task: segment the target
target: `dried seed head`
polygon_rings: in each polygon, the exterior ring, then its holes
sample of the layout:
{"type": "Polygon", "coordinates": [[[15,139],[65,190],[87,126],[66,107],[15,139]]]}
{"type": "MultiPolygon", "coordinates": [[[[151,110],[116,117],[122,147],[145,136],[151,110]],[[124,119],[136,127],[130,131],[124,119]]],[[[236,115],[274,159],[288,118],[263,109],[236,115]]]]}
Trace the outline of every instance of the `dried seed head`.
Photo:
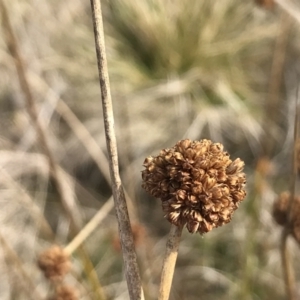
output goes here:
{"type": "MultiPolygon", "coordinates": [[[[280,195],[275,201],[273,205],[273,217],[276,222],[280,225],[284,226],[287,224],[288,220],[289,209],[290,193],[288,192],[284,192],[280,194],[280,195]]],[[[299,196],[295,196],[291,209],[291,215],[290,224],[289,224],[292,236],[293,236],[298,243],[300,243],[300,198],[299,196]]]]}
{"type": "Polygon", "coordinates": [[[64,285],[63,285],[56,288],[55,295],[48,300],[78,300],[78,293],[76,289],[70,286],[64,285]]]}
{"type": "Polygon", "coordinates": [[[284,192],[279,195],[279,196],[275,201],[273,205],[273,217],[276,222],[280,225],[284,226],[286,223],[288,219],[288,212],[287,212],[289,204],[290,194],[289,192],[284,192]]]}
{"type": "Polygon", "coordinates": [[[43,272],[46,278],[52,281],[58,281],[62,280],[65,275],[69,272],[71,265],[70,261],[68,256],[61,247],[57,246],[52,246],[52,247],[48,249],[39,255],[38,260],[38,265],[39,267],[43,272]]]}
{"type": "MultiPolygon", "coordinates": [[[[288,191],[284,191],[286,192],[281,193],[277,199],[275,201],[273,205],[273,217],[276,222],[280,225],[284,226],[287,223],[288,219],[288,213],[290,197],[290,193],[288,191]]],[[[300,219],[300,197],[296,195],[292,204],[291,213],[291,223],[293,223],[296,219],[300,219]]]]}
{"type": "Polygon", "coordinates": [[[246,194],[244,187],[246,180],[243,171],[244,163],[239,158],[233,161],[229,158],[229,154],[223,150],[223,145],[219,143],[214,143],[210,140],[192,141],[187,139],[179,141],[172,149],[163,149],[158,156],[146,158],[144,162],[145,170],[142,170],[143,188],[154,197],[161,199],[163,210],[167,219],[173,224],[180,226],[186,225],[187,229],[192,233],[198,232],[202,234],[207,232],[214,228],[230,222],[233,213],[238,207],[240,202],[245,198],[246,194]]]}

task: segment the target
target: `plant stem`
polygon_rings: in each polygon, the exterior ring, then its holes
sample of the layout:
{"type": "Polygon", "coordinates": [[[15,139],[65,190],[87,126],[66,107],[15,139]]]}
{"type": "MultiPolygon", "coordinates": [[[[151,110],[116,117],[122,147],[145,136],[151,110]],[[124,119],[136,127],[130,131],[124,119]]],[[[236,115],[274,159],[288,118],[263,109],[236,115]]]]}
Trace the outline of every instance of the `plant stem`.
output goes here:
{"type": "Polygon", "coordinates": [[[158,300],[168,300],[169,298],[172,283],[178,252],[182,230],[182,226],[176,226],[172,224],[171,227],[166,247],[166,251],[164,260],[163,265],[161,277],[160,287],[158,300]]]}
{"type": "Polygon", "coordinates": [[[296,300],[295,295],[295,281],[294,274],[292,266],[290,262],[290,255],[287,246],[287,242],[290,231],[289,229],[285,228],[284,228],[282,232],[281,241],[281,248],[280,246],[282,268],[283,272],[283,278],[284,276],[286,295],[288,300],[296,300]]]}
{"type": "Polygon", "coordinates": [[[114,120],[108,73],[104,38],[103,23],[102,18],[101,5],[99,0],[91,0],[92,15],[95,39],[95,44],[97,56],[97,62],[99,74],[102,102],[106,140],[109,157],[109,163],[113,194],[118,222],[120,238],[125,268],[125,274],[129,291],[130,299],[135,300],[142,299],[144,298],[138,267],[133,238],[127,207],[125,196],[120,177],[119,171],[116,139],[114,129],[114,120]]]}
{"type": "Polygon", "coordinates": [[[291,228],[293,220],[292,213],[293,207],[293,203],[295,199],[295,192],[297,176],[298,171],[297,164],[297,141],[299,133],[299,122],[300,110],[298,102],[299,94],[296,96],[295,107],[294,135],[294,142],[292,164],[292,171],[290,193],[290,199],[288,209],[288,219],[282,231],[281,242],[281,255],[283,274],[284,278],[287,297],[288,300],[296,300],[296,291],[295,284],[294,271],[290,261],[290,257],[287,245],[288,238],[291,232],[291,228]]]}

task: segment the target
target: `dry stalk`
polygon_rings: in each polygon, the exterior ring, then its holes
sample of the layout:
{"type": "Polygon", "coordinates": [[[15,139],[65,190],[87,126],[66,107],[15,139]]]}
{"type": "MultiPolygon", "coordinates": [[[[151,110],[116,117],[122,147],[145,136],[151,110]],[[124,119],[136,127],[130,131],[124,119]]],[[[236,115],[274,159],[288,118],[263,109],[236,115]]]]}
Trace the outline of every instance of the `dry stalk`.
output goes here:
{"type": "Polygon", "coordinates": [[[168,238],[166,249],[161,276],[161,279],[158,300],[168,300],[169,298],[173,277],[179,248],[180,240],[182,232],[182,227],[172,224],[168,238]]]}
{"type": "MultiPolygon", "coordinates": [[[[281,242],[281,248],[280,246],[282,265],[283,273],[285,284],[286,293],[289,300],[296,300],[296,293],[294,271],[290,261],[290,256],[287,245],[288,239],[291,232],[292,218],[292,211],[293,203],[295,199],[295,192],[297,176],[297,140],[299,133],[299,120],[300,110],[298,102],[298,99],[296,99],[295,108],[294,136],[294,141],[293,154],[292,165],[293,169],[291,179],[290,195],[291,195],[289,203],[288,212],[288,220],[285,225],[282,231],[281,242]]],[[[299,99],[299,94],[297,96],[299,99]]]]}
{"type": "Polygon", "coordinates": [[[120,237],[125,268],[125,274],[129,291],[130,299],[134,300],[143,299],[144,297],[140,278],[132,233],[130,223],[125,196],[121,181],[119,174],[117,147],[116,138],[114,130],[114,120],[108,73],[105,49],[104,35],[102,18],[101,5],[99,0],[91,0],[92,15],[95,39],[95,44],[97,56],[97,62],[99,74],[105,129],[107,146],[109,157],[110,173],[111,177],[113,194],[118,222],[120,237]]]}

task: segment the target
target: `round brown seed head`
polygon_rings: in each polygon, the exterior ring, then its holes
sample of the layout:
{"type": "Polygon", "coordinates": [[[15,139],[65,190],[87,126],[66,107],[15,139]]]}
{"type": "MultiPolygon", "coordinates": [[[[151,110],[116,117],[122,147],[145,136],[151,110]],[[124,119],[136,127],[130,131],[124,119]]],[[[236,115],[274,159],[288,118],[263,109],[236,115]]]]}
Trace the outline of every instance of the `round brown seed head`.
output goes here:
{"type": "MultiPolygon", "coordinates": [[[[286,191],[286,192],[281,193],[280,195],[275,201],[273,205],[273,217],[274,219],[279,225],[286,226],[287,223],[289,218],[289,209],[290,193],[286,191]]],[[[290,223],[288,224],[290,231],[291,234],[300,245],[300,197],[296,195],[292,204],[290,215],[290,223]]]]}
{"type": "Polygon", "coordinates": [[[290,194],[289,192],[284,192],[279,195],[279,196],[275,201],[273,205],[273,212],[272,212],[274,220],[280,225],[285,225],[288,219],[288,208],[289,204],[290,194]]]}
{"type": "Polygon", "coordinates": [[[58,281],[62,280],[65,275],[69,272],[71,265],[70,261],[68,256],[61,247],[57,246],[52,246],[52,247],[46,250],[38,256],[38,265],[39,267],[43,272],[46,278],[52,281],[58,281]]]}
{"type": "Polygon", "coordinates": [[[163,149],[157,157],[147,157],[144,162],[145,170],[142,170],[143,188],[154,197],[161,199],[163,210],[167,219],[173,224],[180,226],[186,225],[189,232],[193,233],[198,232],[202,234],[207,232],[214,228],[230,222],[232,215],[246,195],[244,188],[245,182],[245,175],[242,171],[245,164],[239,158],[233,161],[229,158],[229,154],[223,150],[223,145],[219,143],[214,143],[209,140],[193,141],[186,139],[178,142],[175,146],[170,149],[163,149]]]}
{"type": "MultiPolygon", "coordinates": [[[[290,198],[290,193],[288,191],[282,192],[275,201],[273,205],[273,217],[276,222],[280,225],[284,226],[287,223],[288,219],[289,202],[291,197],[290,198]]],[[[299,196],[295,196],[291,209],[291,226],[295,220],[299,218],[300,218],[300,198],[299,196]]]]}

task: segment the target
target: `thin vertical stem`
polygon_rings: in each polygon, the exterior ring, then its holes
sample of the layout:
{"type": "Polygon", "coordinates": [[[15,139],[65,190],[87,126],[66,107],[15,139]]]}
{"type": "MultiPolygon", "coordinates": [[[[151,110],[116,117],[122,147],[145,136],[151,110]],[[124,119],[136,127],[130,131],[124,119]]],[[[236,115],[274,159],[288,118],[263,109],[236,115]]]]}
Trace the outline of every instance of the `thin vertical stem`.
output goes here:
{"type": "Polygon", "coordinates": [[[179,248],[180,240],[182,232],[182,226],[176,226],[172,224],[171,227],[167,243],[165,256],[163,264],[162,272],[161,277],[160,287],[158,300],[168,300],[169,298],[173,277],[179,248]]]}
{"type": "Polygon", "coordinates": [[[293,220],[292,217],[293,204],[295,197],[295,191],[297,175],[298,170],[297,169],[297,142],[299,131],[299,115],[300,115],[298,102],[299,94],[298,92],[297,98],[295,102],[295,111],[294,134],[294,144],[293,148],[292,169],[291,183],[290,192],[290,198],[288,210],[288,220],[285,225],[282,232],[281,241],[281,248],[280,246],[283,274],[284,278],[287,297],[290,300],[296,300],[296,293],[295,284],[294,271],[290,261],[290,256],[287,245],[288,238],[291,232],[291,228],[293,220]]]}
{"type": "Polygon", "coordinates": [[[285,284],[285,288],[287,297],[288,300],[296,300],[295,295],[295,282],[294,273],[290,260],[290,254],[288,250],[287,244],[288,238],[290,231],[290,229],[284,228],[282,232],[281,239],[281,248],[280,246],[281,259],[283,274],[285,284]]]}
{"type": "Polygon", "coordinates": [[[109,157],[109,163],[113,194],[118,222],[120,237],[125,268],[125,274],[129,291],[130,299],[134,300],[143,299],[144,297],[140,278],[132,233],[125,196],[120,177],[119,170],[116,139],[114,129],[114,120],[108,73],[104,38],[103,23],[102,18],[101,5],[99,0],[91,0],[92,15],[95,39],[95,44],[97,56],[97,62],[99,74],[102,102],[106,140],[109,157]]]}

